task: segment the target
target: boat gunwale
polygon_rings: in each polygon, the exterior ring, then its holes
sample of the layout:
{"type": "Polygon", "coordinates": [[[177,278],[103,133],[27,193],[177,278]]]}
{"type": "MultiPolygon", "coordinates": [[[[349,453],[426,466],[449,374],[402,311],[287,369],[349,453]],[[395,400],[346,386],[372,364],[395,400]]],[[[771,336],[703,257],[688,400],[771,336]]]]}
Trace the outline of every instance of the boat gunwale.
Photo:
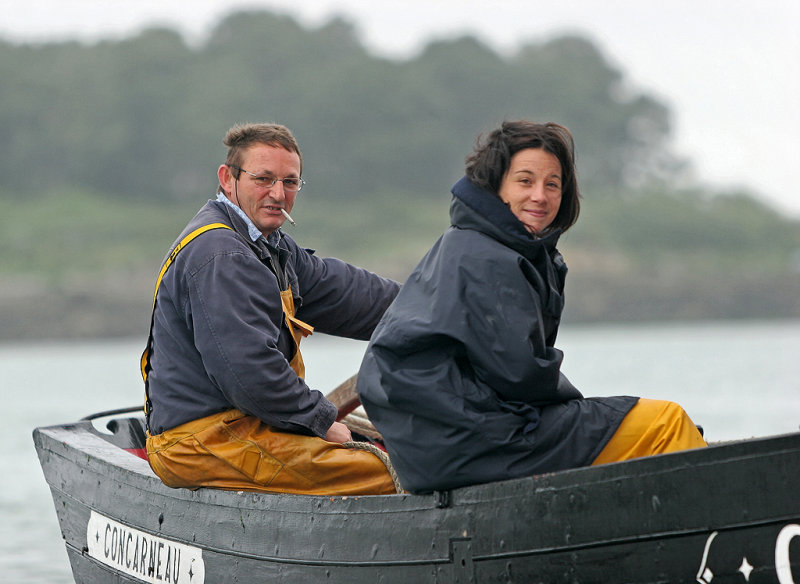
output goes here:
{"type": "MultiPolygon", "coordinates": [[[[381,567],[440,566],[453,562],[453,542],[470,541],[470,562],[487,562],[559,554],[684,537],[703,541],[712,530],[723,532],[800,520],[800,510],[794,502],[788,513],[752,521],[729,521],[725,525],[699,522],[687,528],[649,531],[644,529],[621,536],[598,539],[582,538],[579,509],[566,500],[596,487],[605,492],[598,498],[608,497],[614,486],[644,477],[649,485],[658,485],[664,474],[710,472],[723,453],[724,462],[735,465],[747,459],[787,456],[793,470],[800,459],[800,432],[729,442],[707,448],[599,466],[576,469],[456,489],[446,499],[435,493],[423,495],[317,496],[203,489],[195,490],[168,488],[156,477],[146,461],[107,441],[89,421],[36,428],[33,433],[40,458],[53,455],[94,474],[82,478],[92,482],[112,465],[124,471],[107,477],[116,483],[107,490],[130,488],[143,490],[140,500],[161,498],[158,503],[170,500],[176,505],[210,505],[221,508],[231,526],[236,523],[230,511],[238,510],[243,534],[246,520],[250,529],[262,519],[276,513],[288,525],[298,521],[285,518],[315,516],[327,522],[328,531],[339,516],[380,516],[392,521],[391,514],[414,515],[430,519],[425,533],[427,549],[421,544],[411,559],[404,559],[385,541],[378,557],[370,558],[367,550],[358,550],[351,555],[337,554],[335,545],[327,551],[332,557],[313,557],[313,552],[301,552],[291,537],[287,540],[274,539],[277,554],[278,542],[296,555],[268,555],[252,551],[247,540],[239,550],[221,546],[217,538],[205,535],[199,541],[179,522],[154,525],[133,521],[136,506],[132,504],[118,514],[108,516],[128,527],[206,550],[210,553],[273,564],[317,567],[381,567]],[[497,533],[481,532],[471,514],[483,506],[504,508],[505,518],[517,518],[513,511],[521,502],[529,505],[531,517],[542,520],[538,528],[551,530],[553,537],[547,540],[537,534],[512,541],[507,549],[497,546],[497,533]],[[556,518],[541,516],[535,507],[552,504],[556,518]],[[560,542],[556,530],[564,529],[560,542]],[[564,520],[557,513],[566,509],[564,520]]],[[[68,491],[68,484],[52,484],[45,471],[51,489],[75,503],[68,513],[74,524],[72,542],[64,535],[67,547],[80,555],[80,523],[93,509],[91,497],[78,498],[68,491]]],[[[109,496],[102,492],[97,512],[105,515],[109,496]]],[[[149,515],[152,523],[156,502],[146,501],[153,506],[149,515]]]]}
{"type": "MultiPolygon", "coordinates": [[[[63,438],[81,436],[93,441],[92,455],[104,463],[125,469],[140,480],[156,485],[160,495],[182,500],[241,508],[243,503],[250,504],[246,509],[265,510],[264,502],[349,503],[377,501],[383,504],[393,502],[404,503],[395,511],[403,512],[413,509],[421,510],[466,504],[486,502],[485,494],[488,489],[493,492],[492,500],[499,501],[517,496],[514,487],[534,486],[534,492],[541,493],[574,488],[576,484],[599,485],[642,476],[642,472],[663,463],[673,462],[654,469],[659,475],[686,469],[695,469],[719,464],[720,459],[714,455],[722,450],[743,450],[740,455],[726,456],[725,461],[741,461],[758,457],[766,453],[777,455],[800,451],[800,432],[788,433],[730,441],[710,445],[705,448],[662,454],[631,460],[565,470],[458,488],[447,491],[447,503],[442,503],[442,493],[437,491],[422,494],[404,493],[381,495],[315,495],[226,490],[209,488],[191,489],[168,487],[154,474],[147,461],[107,441],[87,419],[81,421],[34,428],[34,442],[38,433],[45,434],[80,453],[84,450],[75,441],[63,438]],[[235,505],[227,505],[221,501],[206,499],[235,498],[235,505]],[[783,442],[787,445],[778,449],[765,447],[783,442]],[[407,501],[418,501],[419,507],[408,508],[407,501]],[[509,488],[507,492],[495,494],[504,487],[509,488]],[[585,475],[588,480],[580,481],[581,475],[585,475]]],[[[280,509],[289,512],[308,513],[308,509],[280,509]]],[[[317,507],[312,512],[325,513],[324,509],[317,507]]],[[[335,508],[330,512],[341,513],[341,508],[335,508]]],[[[347,509],[351,514],[359,511],[354,509],[347,509]]]]}

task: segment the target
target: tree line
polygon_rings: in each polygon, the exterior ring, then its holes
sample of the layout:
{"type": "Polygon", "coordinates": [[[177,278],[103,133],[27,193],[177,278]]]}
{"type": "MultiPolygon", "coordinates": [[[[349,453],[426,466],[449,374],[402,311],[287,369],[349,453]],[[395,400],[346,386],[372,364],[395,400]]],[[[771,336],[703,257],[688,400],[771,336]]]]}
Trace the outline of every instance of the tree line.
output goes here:
{"type": "Polygon", "coordinates": [[[526,44],[510,55],[500,55],[471,36],[430,43],[417,55],[403,59],[378,58],[364,49],[351,23],[337,18],[311,30],[287,16],[260,11],[234,13],[223,20],[201,42],[189,43],[175,30],[155,27],[128,38],[95,42],[11,43],[0,40],[0,247],[0,335],[13,336],[124,334],[146,325],[153,275],[170,243],[195,210],[215,192],[217,167],[226,155],[221,136],[233,123],[274,120],[292,128],[303,150],[305,187],[298,202],[298,240],[325,255],[336,255],[402,280],[447,224],[448,190],[459,177],[476,137],[506,119],[522,118],[563,123],[574,133],[583,199],[581,220],[560,242],[571,269],[566,318],[577,320],[761,317],[800,317],[800,226],[741,189],[722,193],[691,183],[691,163],[670,150],[671,112],[662,102],[638,88],[589,40],[574,34],[526,44]]]}
{"type": "Polygon", "coordinates": [[[450,187],[477,135],[509,117],[561,122],[576,135],[581,174],[587,186],[607,190],[678,164],[665,147],[670,130],[669,112],[662,103],[627,86],[624,78],[590,41],[572,35],[522,47],[514,56],[502,57],[472,37],[432,43],[418,56],[401,61],[376,58],[364,49],[351,25],[338,18],[317,29],[305,29],[289,17],[265,12],[246,12],[228,16],[198,45],[190,46],[178,32],[165,28],[147,30],[132,38],[94,43],[0,44],[0,133],[0,191],[42,192],[69,185],[115,196],[162,198],[195,197],[213,188],[213,171],[224,154],[220,136],[236,121],[278,121],[295,131],[307,162],[309,186],[341,199],[381,192],[388,186],[422,198],[450,187]]]}

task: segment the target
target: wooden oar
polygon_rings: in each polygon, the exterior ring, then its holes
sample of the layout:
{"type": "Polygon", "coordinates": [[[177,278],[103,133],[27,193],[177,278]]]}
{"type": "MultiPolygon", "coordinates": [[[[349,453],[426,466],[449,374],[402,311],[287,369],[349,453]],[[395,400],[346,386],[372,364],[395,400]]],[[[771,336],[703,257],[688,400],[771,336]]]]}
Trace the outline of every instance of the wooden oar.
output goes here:
{"type": "Polygon", "coordinates": [[[372,439],[382,440],[382,436],[373,425],[366,414],[358,412],[354,412],[361,404],[356,389],[357,374],[350,377],[329,393],[325,397],[338,408],[337,421],[344,423],[353,432],[372,439]]]}
{"type": "Polygon", "coordinates": [[[337,421],[341,421],[346,416],[351,413],[361,404],[356,389],[357,374],[356,373],[326,395],[326,398],[335,405],[338,409],[337,421]]]}
{"type": "MultiPolygon", "coordinates": [[[[339,385],[326,395],[326,398],[334,404],[338,409],[337,421],[340,421],[361,405],[356,389],[357,374],[354,374],[339,385]]],[[[87,416],[82,420],[90,420],[95,418],[132,412],[141,410],[142,406],[132,406],[130,407],[100,412],[87,416]]]]}

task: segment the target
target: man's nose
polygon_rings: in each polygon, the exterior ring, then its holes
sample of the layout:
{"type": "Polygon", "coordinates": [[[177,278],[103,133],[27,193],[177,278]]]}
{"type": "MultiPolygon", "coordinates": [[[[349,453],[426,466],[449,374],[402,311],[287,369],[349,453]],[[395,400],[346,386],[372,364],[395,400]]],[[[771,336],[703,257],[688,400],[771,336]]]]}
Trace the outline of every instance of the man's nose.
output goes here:
{"type": "Polygon", "coordinates": [[[286,194],[282,180],[277,180],[272,186],[269,191],[271,195],[276,198],[286,198],[286,194]]]}

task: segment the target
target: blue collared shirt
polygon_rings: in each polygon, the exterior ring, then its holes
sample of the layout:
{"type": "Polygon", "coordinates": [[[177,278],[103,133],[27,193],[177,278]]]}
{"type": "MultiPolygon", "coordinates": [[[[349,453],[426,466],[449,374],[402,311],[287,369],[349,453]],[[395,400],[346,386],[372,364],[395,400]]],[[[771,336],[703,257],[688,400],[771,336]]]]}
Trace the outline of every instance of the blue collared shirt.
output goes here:
{"type": "MultiPolygon", "coordinates": [[[[249,236],[254,243],[260,238],[264,236],[262,233],[240,207],[235,204],[223,193],[219,192],[217,195],[217,201],[222,202],[231,207],[244,221],[248,229],[249,236]]],[[[271,245],[278,247],[277,246],[280,236],[277,229],[264,239],[271,245]]]]}

